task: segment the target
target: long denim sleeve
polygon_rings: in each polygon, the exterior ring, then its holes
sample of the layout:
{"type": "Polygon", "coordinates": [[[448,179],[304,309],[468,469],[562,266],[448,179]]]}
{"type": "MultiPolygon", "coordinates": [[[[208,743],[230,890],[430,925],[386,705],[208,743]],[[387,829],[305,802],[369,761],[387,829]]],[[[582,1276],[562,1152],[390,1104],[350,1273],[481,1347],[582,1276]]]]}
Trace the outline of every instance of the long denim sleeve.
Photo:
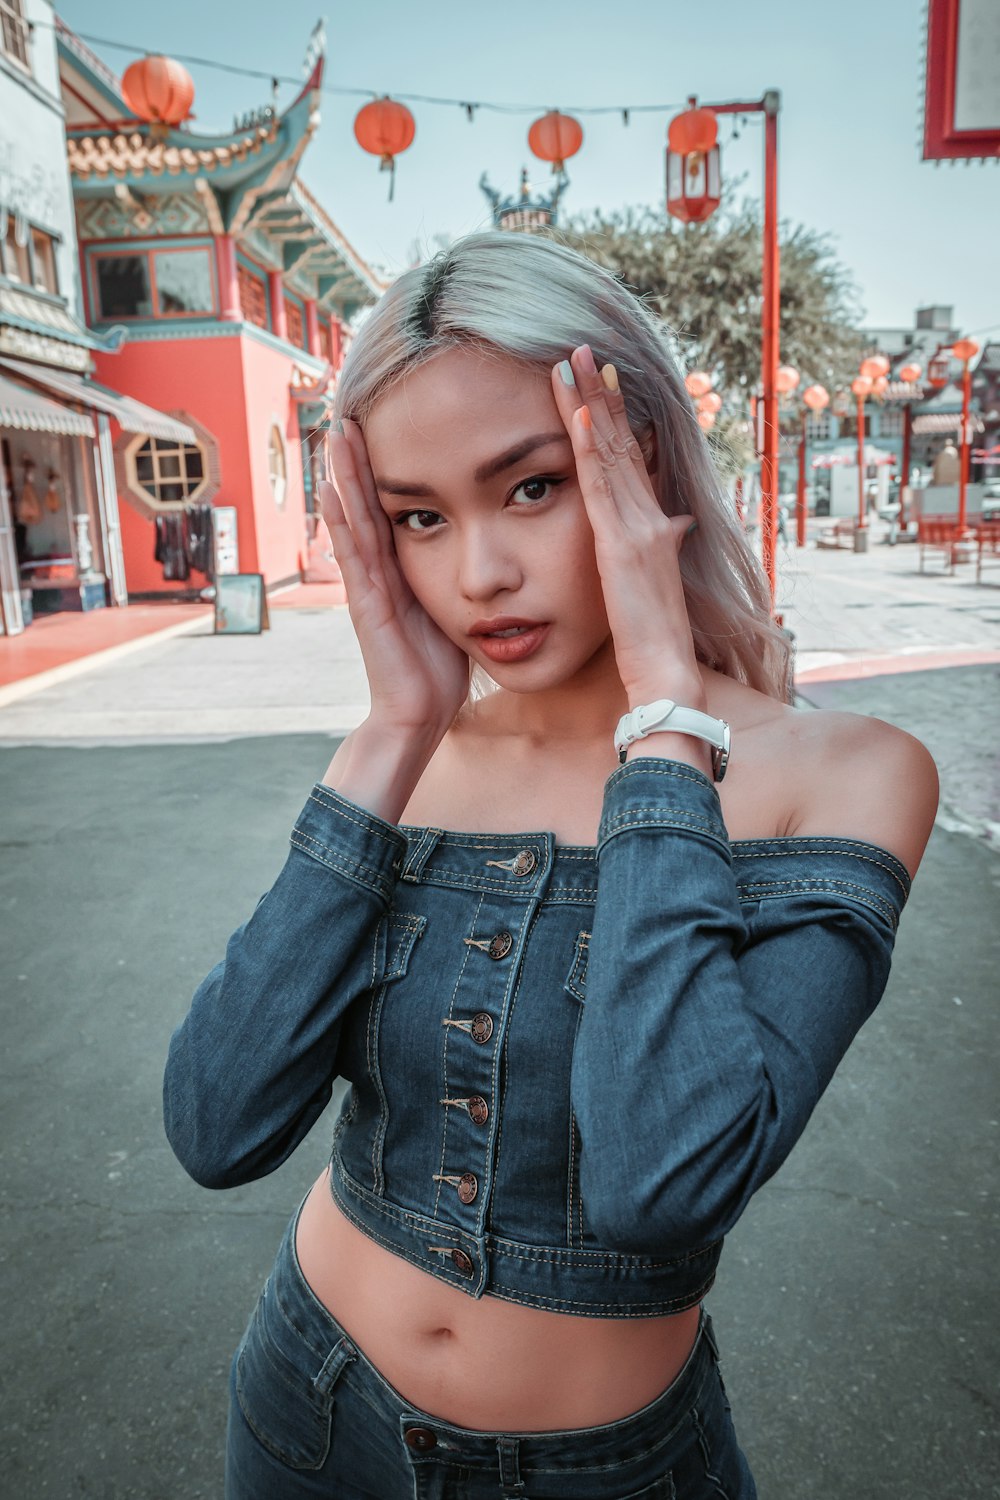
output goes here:
{"type": "Polygon", "coordinates": [[[248,921],[229,938],[225,959],[214,967],[197,990],[188,1014],[171,1039],[164,1081],[164,1122],[170,1145],[189,1174],[205,1187],[224,1188],[262,1177],[279,1166],[305,1136],[331,1097],[342,1017],[353,1000],[371,987],[377,960],[379,923],[391,898],[407,841],[397,829],[317,782],[292,832],[290,853],[281,872],[248,921]]]}
{"type": "MultiPolygon", "coordinates": [[[[753,1193],[783,1162],[851,1041],[884,992],[898,917],[910,886],[905,866],[878,846],[838,838],[797,839],[796,847],[816,854],[817,877],[762,880],[759,900],[739,904],[733,854],[715,789],[702,773],[680,762],[645,758],[629,763],[609,777],[598,841],[598,891],[589,950],[586,1001],[574,1052],[571,1093],[582,1140],[581,1186],[591,1224],[602,1243],[621,1251],[664,1254],[717,1240],[733,1226],[753,1193]]],[[[755,858],[767,859],[767,841],[755,842],[755,858]]],[[[754,891],[752,869],[742,892],[754,891]]]]}

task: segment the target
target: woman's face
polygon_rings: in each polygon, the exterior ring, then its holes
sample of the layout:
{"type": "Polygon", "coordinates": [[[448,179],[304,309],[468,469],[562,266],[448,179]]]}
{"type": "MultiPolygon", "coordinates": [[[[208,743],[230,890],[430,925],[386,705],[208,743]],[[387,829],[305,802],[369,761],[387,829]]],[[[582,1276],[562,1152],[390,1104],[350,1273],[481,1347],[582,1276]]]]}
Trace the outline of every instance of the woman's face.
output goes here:
{"type": "Polygon", "coordinates": [[[474,351],[453,348],[408,375],[377,404],[365,424],[364,436],[382,507],[389,518],[399,564],[415,596],[437,625],[501,686],[514,691],[536,691],[568,681],[611,643],[591,528],[578,484],[571,441],[555,402],[548,374],[510,362],[485,358],[474,351]]]}

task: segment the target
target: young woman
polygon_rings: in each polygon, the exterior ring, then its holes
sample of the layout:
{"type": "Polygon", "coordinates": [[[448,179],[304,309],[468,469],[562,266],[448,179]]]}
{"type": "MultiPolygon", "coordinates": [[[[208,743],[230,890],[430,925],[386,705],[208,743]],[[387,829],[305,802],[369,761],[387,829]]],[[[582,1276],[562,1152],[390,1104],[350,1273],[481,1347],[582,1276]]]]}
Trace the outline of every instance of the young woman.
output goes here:
{"type": "Polygon", "coordinates": [[[524,1497],[528,1500],[745,1500],[756,1492],[732,1425],[704,1300],[726,1233],[793,1145],[849,1043],[884,991],[897,923],[931,828],[938,794],[934,763],[920,742],[875,718],[794,711],[787,701],[787,644],[770,619],[765,583],[718,489],[706,447],[659,325],[612,275],[551,240],[494,232],[470,236],[392,285],[355,339],[339,379],[332,470],[323,503],[371,686],[371,714],[342,744],[295,825],[286,867],[200,988],[171,1045],[165,1088],[166,1131],[181,1162],[200,1183],[219,1188],[258,1178],[285,1160],[322,1112],[338,1075],[353,1085],[336,1127],[331,1163],[296,1213],[233,1363],[227,1470],[228,1500],[524,1497]]]}

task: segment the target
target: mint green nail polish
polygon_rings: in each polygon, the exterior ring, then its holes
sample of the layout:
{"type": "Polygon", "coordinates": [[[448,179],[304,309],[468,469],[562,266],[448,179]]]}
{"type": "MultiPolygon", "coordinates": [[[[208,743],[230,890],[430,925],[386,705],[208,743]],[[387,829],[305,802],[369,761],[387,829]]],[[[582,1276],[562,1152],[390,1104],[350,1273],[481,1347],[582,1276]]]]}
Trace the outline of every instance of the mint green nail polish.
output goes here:
{"type": "Polygon", "coordinates": [[[558,367],[559,373],[565,385],[573,387],[576,384],[573,372],[569,361],[564,360],[559,363],[558,367]]]}
{"type": "Polygon", "coordinates": [[[344,433],[343,422],[339,419],[334,419],[333,428],[338,434],[343,435],[344,433]]]}

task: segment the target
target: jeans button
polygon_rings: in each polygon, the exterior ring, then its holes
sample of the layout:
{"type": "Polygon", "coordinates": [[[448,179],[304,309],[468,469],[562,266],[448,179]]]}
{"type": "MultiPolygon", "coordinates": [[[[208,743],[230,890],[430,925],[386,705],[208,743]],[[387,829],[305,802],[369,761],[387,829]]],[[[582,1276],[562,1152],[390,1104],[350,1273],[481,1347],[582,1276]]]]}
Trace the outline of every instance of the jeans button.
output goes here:
{"type": "Polygon", "coordinates": [[[472,1121],[477,1124],[482,1124],[486,1122],[489,1113],[487,1101],[480,1096],[473,1096],[468,1100],[467,1107],[472,1121]]]}
{"type": "Polygon", "coordinates": [[[493,1031],[493,1022],[491,1016],[487,1013],[477,1013],[472,1021],[471,1030],[472,1039],[477,1043],[482,1044],[489,1040],[493,1031]]]}
{"type": "Polygon", "coordinates": [[[420,1452],[430,1451],[437,1445],[437,1439],[435,1433],[429,1429],[418,1427],[408,1428],[405,1434],[404,1439],[408,1446],[420,1452]]]}
{"type": "Polygon", "coordinates": [[[468,1172],[461,1175],[457,1190],[460,1201],[464,1204],[471,1204],[477,1196],[478,1190],[478,1181],[474,1174],[468,1172]]]}
{"type": "Polygon", "coordinates": [[[473,1263],[468,1254],[460,1249],[454,1249],[451,1253],[451,1258],[454,1265],[463,1275],[472,1276],[474,1269],[473,1263]]]}
{"type": "Polygon", "coordinates": [[[510,952],[513,945],[513,938],[509,932],[504,931],[495,935],[491,940],[487,951],[491,959],[498,960],[503,958],[510,952]]]}
{"type": "Polygon", "coordinates": [[[537,863],[537,858],[533,850],[528,849],[519,852],[512,865],[513,873],[518,877],[523,877],[533,873],[537,863]]]}

